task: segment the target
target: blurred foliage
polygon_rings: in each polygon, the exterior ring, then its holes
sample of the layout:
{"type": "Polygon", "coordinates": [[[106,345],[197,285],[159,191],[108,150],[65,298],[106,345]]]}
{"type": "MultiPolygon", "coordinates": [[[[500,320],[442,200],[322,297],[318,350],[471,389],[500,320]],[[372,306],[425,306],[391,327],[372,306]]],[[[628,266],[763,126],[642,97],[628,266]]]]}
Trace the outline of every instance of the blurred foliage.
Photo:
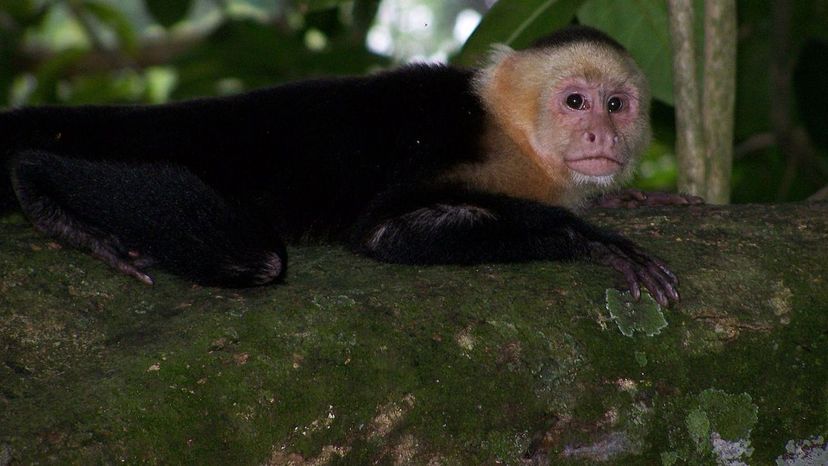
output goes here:
{"type": "Polygon", "coordinates": [[[517,48],[528,46],[538,38],[570,23],[575,12],[585,2],[581,0],[548,0],[546,1],[501,1],[495,4],[481,22],[480,26],[468,40],[460,54],[454,59],[457,63],[469,66],[476,64],[489,50],[492,43],[501,43],[517,48]]]}
{"type": "Polygon", "coordinates": [[[0,5],[0,100],[12,106],[59,103],[66,104],[135,102],[152,103],[197,96],[224,94],[309,76],[335,74],[358,74],[390,64],[387,58],[371,54],[365,47],[365,37],[378,7],[379,0],[158,0],[4,0],[0,5]]]}
{"type": "MultiPolygon", "coordinates": [[[[406,24],[386,34],[398,45],[392,53],[379,54],[366,47],[368,35],[378,22],[381,0],[1,0],[0,5],[0,106],[101,103],[157,103],[198,96],[234,93],[261,86],[315,76],[367,73],[413,57],[438,57],[442,54],[423,52],[423,46],[452,51],[451,41],[465,40],[450,32],[462,9],[485,12],[491,0],[382,0],[394,6],[385,9],[403,15],[417,6],[426,6],[433,14],[430,22],[413,31],[406,24]],[[422,39],[423,29],[434,37],[431,42],[422,39]],[[423,45],[416,52],[405,44],[423,45]]],[[[828,77],[828,0],[756,2],[740,0],[734,201],[800,200],[828,184],[828,77]],[[773,4],[786,4],[791,11],[793,25],[782,44],[774,38],[775,22],[773,4]],[[781,64],[788,88],[781,90],[769,70],[777,46],[789,50],[789,62],[781,64]],[[784,108],[791,134],[782,134],[774,114],[784,108]]],[[[481,63],[491,43],[500,42],[519,48],[550,31],[574,21],[606,30],[630,50],[651,80],[655,100],[653,110],[654,142],[644,157],[637,185],[650,189],[670,189],[675,179],[670,43],[665,2],[658,0],[623,2],[608,0],[500,0],[491,8],[453,62],[467,66],[481,63]]],[[[697,0],[697,37],[701,54],[701,0],[697,0]]]]}

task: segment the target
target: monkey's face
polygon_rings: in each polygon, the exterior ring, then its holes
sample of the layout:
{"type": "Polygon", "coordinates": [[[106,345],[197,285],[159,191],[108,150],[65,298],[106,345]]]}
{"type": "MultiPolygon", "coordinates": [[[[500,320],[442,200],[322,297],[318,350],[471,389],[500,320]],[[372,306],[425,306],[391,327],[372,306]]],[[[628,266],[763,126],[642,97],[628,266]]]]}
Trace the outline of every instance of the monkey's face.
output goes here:
{"type": "Polygon", "coordinates": [[[563,46],[517,52],[507,47],[497,47],[490,58],[491,64],[477,75],[474,84],[498,130],[518,151],[543,172],[548,188],[544,194],[533,193],[532,197],[563,205],[576,205],[580,199],[595,191],[624,180],[632,174],[636,157],[646,148],[651,138],[648,111],[650,95],[646,78],[630,56],[624,52],[602,43],[578,42],[563,46]]]}
{"type": "Polygon", "coordinates": [[[640,93],[636,87],[613,79],[593,79],[583,76],[571,76],[559,80],[552,90],[541,97],[546,111],[541,111],[536,141],[541,151],[563,163],[574,181],[606,185],[631,172],[632,161],[649,132],[646,118],[641,118],[640,93]]]}
{"type": "Polygon", "coordinates": [[[593,44],[579,44],[572,47],[554,50],[543,56],[548,64],[545,70],[548,86],[538,97],[538,113],[533,144],[538,153],[555,170],[561,170],[569,174],[569,178],[575,183],[605,186],[626,179],[632,174],[635,159],[649,143],[650,133],[648,110],[649,92],[646,79],[629,56],[608,48],[593,44]]]}

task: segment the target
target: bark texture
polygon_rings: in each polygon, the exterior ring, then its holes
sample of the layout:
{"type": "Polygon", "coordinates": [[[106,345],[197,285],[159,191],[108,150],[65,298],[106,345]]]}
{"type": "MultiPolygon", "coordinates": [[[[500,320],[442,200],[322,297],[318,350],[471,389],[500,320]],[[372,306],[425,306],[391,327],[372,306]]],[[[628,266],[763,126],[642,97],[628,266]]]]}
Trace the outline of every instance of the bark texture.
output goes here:
{"type": "Polygon", "coordinates": [[[673,81],[677,131],[676,150],[678,169],[678,187],[680,191],[699,196],[706,196],[706,178],[705,151],[700,94],[693,27],[695,19],[691,0],[668,0],[673,54],[673,81]]]}

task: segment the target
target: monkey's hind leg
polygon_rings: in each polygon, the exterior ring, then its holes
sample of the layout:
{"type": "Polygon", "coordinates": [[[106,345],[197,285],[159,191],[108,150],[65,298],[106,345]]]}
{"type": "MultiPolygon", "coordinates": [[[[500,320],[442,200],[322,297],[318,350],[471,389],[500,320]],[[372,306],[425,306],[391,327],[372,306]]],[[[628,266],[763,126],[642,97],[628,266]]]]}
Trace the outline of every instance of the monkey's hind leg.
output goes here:
{"type": "Polygon", "coordinates": [[[86,250],[116,269],[147,283],[154,283],[144,269],[156,266],[204,285],[238,287],[262,285],[282,279],[286,270],[287,258],[283,243],[266,222],[249,215],[240,207],[234,206],[186,168],[164,164],[131,164],[73,159],[44,152],[27,151],[16,155],[11,164],[12,184],[23,211],[37,228],[71,246],[86,250]]]}

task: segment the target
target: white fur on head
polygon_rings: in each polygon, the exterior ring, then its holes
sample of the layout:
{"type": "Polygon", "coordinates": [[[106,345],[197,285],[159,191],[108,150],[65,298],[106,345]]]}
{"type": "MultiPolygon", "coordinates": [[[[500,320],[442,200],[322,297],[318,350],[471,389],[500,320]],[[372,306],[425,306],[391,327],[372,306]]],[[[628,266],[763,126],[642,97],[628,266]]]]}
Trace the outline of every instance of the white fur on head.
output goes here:
{"type": "Polygon", "coordinates": [[[489,53],[482,67],[475,75],[473,82],[473,86],[477,94],[481,95],[485,89],[489,86],[495,70],[504,58],[515,53],[514,49],[504,44],[493,44],[489,53]]]}
{"type": "Polygon", "coordinates": [[[587,197],[627,180],[633,172],[634,160],[647,146],[650,136],[648,111],[649,93],[646,78],[628,54],[600,42],[576,42],[559,47],[537,48],[518,51],[501,44],[493,46],[483,67],[474,74],[473,87],[489,113],[492,128],[487,141],[494,155],[489,163],[475,167],[465,174],[472,185],[483,185],[489,190],[557,205],[577,206],[587,197]],[[565,163],[566,139],[558,136],[566,131],[557,124],[549,104],[560,82],[572,79],[605,82],[610,86],[634,88],[639,111],[631,131],[620,134],[626,149],[623,159],[625,166],[619,172],[604,176],[591,176],[571,170],[565,163]],[[516,152],[526,156],[516,158],[516,152]]]}

